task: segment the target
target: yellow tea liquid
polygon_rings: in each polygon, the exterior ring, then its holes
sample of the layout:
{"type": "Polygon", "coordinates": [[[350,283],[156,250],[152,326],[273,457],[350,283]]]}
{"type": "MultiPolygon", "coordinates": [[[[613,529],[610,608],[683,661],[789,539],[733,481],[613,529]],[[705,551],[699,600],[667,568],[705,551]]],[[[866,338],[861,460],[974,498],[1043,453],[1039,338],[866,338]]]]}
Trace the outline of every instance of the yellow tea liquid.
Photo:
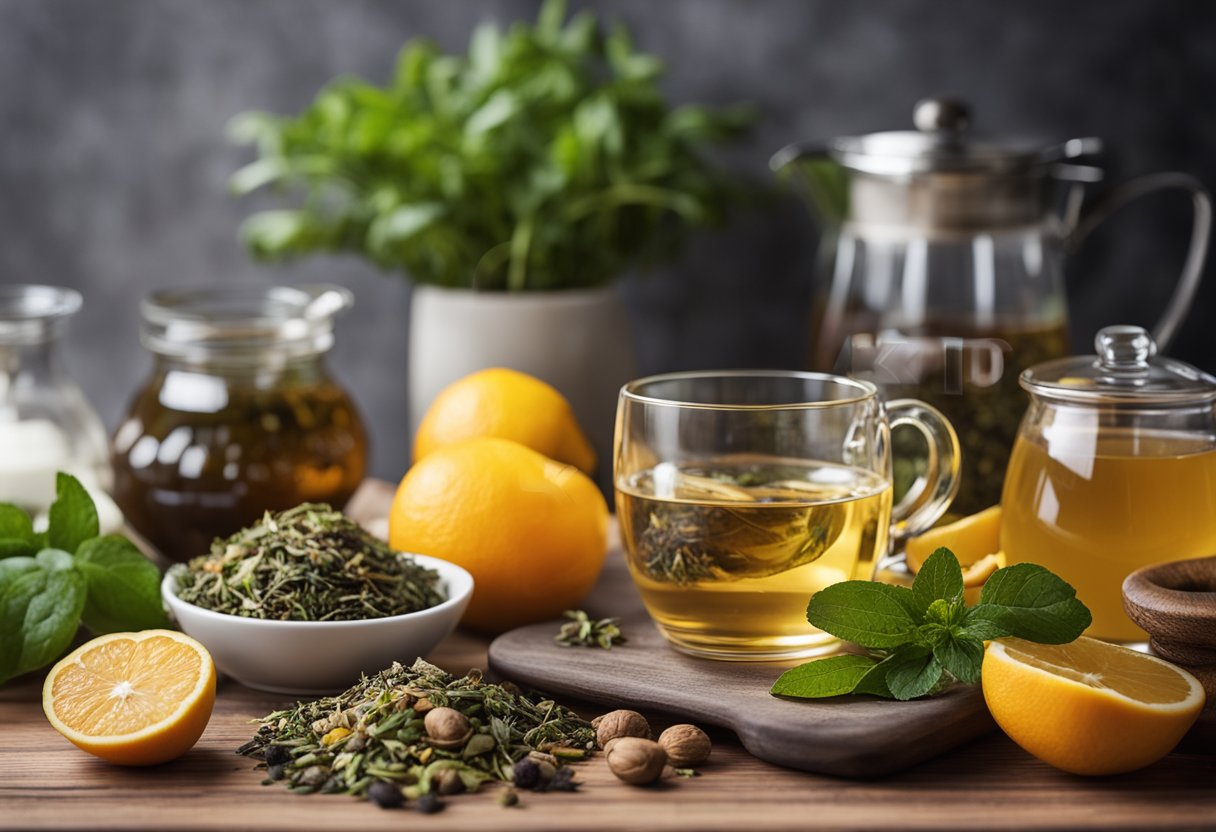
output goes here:
{"type": "Polygon", "coordinates": [[[1094,615],[1087,635],[1112,641],[1131,642],[1146,640],[1146,635],[1123,612],[1121,586],[1127,575],[1145,565],[1216,554],[1216,449],[1210,439],[1160,432],[1119,432],[1104,428],[1101,435],[1077,429],[1046,428],[1046,439],[1017,439],[1004,491],[1001,543],[1009,563],[1030,562],[1041,564],[1069,582],[1094,615]]]}
{"type": "Polygon", "coordinates": [[[812,655],[834,648],[836,639],[808,624],[805,610],[812,594],[841,580],[872,578],[876,558],[886,552],[891,505],[891,484],[884,478],[861,469],[826,463],[731,458],[692,465],[663,464],[617,480],[617,510],[630,570],[649,613],[672,642],[688,652],[720,658],[754,660],[812,655]]]}

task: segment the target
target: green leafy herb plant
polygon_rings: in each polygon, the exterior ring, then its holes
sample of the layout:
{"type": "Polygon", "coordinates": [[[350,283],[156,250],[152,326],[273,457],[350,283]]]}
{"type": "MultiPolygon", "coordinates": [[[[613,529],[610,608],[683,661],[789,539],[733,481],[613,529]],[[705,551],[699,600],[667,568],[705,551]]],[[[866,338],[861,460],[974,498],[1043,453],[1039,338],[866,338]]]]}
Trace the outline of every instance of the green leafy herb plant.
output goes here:
{"type": "Polygon", "coordinates": [[[535,24],[517,22],[504,32],[490,23],[477,27],[465,55],[445,55],[424,39],[405,45],[389,83],[382,88],[348,76],[332,82],[297,118],[252,112],[239,115],[230,126],[234,140],[256,144],[259,158],[232,175],[230,189],[241,196],[271,185],[294,196],[295,207],[252,214],[241,227],[244,240],[255,257],[271,260],[325,251],[350,251],[421,283],[482,289],[545,290],[604,285],[629,268],[669,253],[688,230],[719,221],[734,190],[727,175],[707,158],[711,147],[739,133],[751,118],[747,109],[669,108],[658,85],[664,67],[656,57],[635,50],[626,31],[619,26],[605,33],[592,13],[583,10],[567,21],[565,0],[547,0],[535,24]]]}
{"type": "Polygon", "coordinates": [[[810,662],[783,673],[770,690],[773,695],[801,698],[820,698],[856,693],[906,700],[936,693],[957,681],[970,685],[979,681],[985,641],[1010,636],[1049,645],[1073,642],[1091,624],[1091,615],[1069,584],[1041,566],[1025,563],[999,569],[986,581],[978,604],[966,606],[962,570],[950,549],[940,548],[925,562],[910,589],[871,581],[848,581],[834,584],[812,596],[806,616],[812,625],[866,649],[866,655],[847,654],[810,662]]]}
{"type": "Polygon", "coordinates": [[[81,624],[97,634],[170,626],[159,597],[160,572],[129,540],[119,535],[99,536],[98,518],[93,501],[81,484],[72,476],[60,472],[57,479],[57,498],[50,511],[47,531],[35,532],[30,516],[12,504],[0,503],[0,683],[50,664],[67,649],[81,624]]]}

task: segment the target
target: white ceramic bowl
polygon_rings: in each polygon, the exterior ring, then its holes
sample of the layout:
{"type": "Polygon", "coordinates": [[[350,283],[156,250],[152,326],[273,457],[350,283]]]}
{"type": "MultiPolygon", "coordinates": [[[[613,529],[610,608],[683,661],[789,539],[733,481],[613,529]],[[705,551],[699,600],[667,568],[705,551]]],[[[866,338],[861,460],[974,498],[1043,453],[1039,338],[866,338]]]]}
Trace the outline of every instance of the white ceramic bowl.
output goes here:
{"type": "Polygon", "coordinates": [[[311,695],[341,691],[357,682],[361,673],[375,673],[398,661],[409,666],[417,657],[424,657],[456,627],[472,595],[473,577],[457,565],[432,557],[413,555],[418,563],[439,573],[440,592],[448,599],[433,608],[396,616],[362,620],[318,622],[266,620],[236,616],[204,609],[177,598],[175,577],[167,573],[161,585],[161,595],[185,633],[204,644],[219,670],[247,686],[278,693],[311,695]]]}

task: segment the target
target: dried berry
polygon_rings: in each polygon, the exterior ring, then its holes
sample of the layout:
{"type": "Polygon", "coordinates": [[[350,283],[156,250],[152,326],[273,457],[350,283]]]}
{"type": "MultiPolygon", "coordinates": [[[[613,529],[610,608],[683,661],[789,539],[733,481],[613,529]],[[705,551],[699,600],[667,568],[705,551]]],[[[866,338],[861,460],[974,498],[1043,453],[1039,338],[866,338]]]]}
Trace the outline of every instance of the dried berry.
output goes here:
{"type": "Polygon", "coordinates": [[[424,721],[424,726],[431,745],[444,749],[452,749],[462,747],[472,735],[472,726],[467,716],[458,710],[447,707],[435,707],[427,712],[424,721]]]}
{"type": "Polygon", "coordinates": [[[513,770],[513,781],[516,787],[528,790],[534,789],[540,782],[541,773],[537,763],[527,758],[523,758],[515,763],[513,770]]]}
{"type": "Polygon", "coordinates": [[[498,799],[498,803],[504,807],[513,807],[519,804],[519,797],[517,792],[511,788],[507,788],[500,792],[498,799]]]}
{"type": "Polygon", "coordinates": [[[292,760],[291,752],[287,747],[279,745],[268,745],[264,755],[264,760],[268,766],[285,764],[292,760]]]}
{"type": "Polygon", "coordinates": [[[269,765],[267,769],[267,776],[269,780],[276,781],[281,780],[285,774],[285,767],[281,764],[277,764],[273,765],[269,765]]]}
{"type": "Polygon", "coordinates": [[[669,762],[677,768],[688,768],[702,765],[708,760],[711,749],[710,738],[699,728],[690,724],[681,724],[669,727],[658,737],[658,742],[666,751],[669,762]]]}
{"type": "Polygon", "coordinates": [[[369,786],[366,797],[382,809],[398,808],[404,804],[405,799],[400,787],[390,782],[378,781],[369,786]]]}
{"type": "Polygon", "coordinates": [[[597,735],[597,742],[602,749],[610,740],[625,737],[650,738],[650,729],[647,720],[640,714],[634,711],[626,710],[616,710],[602,716],[596,725],[597,735]]]}
{"type": "Polygon", "coordinates": [[[635,785],[643,785],[655,782],[660,777],[667,762],[667,754],[659,744],[650,740],[636,737],[620,737],[614,742],[611,749],[606,755],[609,768],[618,778],[627,783],[635,785]]]}
{"type": "Polygon", "coordinates": [[[537,789],[539,791],[576,791],[580,783],[574,779],[575,773],[573,769],[568,767],[559,767],[550,780],[537,789]]]}
{"type": "Polygon", "coordinates": [[[429,792],[420,796],[417,802],[416,807],[418,811],[424,814],[433,814],[442,811],[445,807],[445,803],[435,794],[429,792]]]}

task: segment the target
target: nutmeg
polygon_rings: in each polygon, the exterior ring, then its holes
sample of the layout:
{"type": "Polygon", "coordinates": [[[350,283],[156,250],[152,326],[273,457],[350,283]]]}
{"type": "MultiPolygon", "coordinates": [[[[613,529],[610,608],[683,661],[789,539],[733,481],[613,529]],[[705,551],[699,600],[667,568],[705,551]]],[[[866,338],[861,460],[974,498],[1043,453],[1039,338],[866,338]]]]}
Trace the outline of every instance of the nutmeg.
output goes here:
{"type": "Polygon", "coordinates": [[[680,724],[671,726],[660,734],[657,742],[664,749],[671,764],[679,769],[703,765],[708,759],[711,751],[711,741],[704,731],[692,724],[680,724]]]}
{"type": "Polygon", "coordinates": [[[667,754],[659,744],[650,740],[637,737],[617,737],[606,755],[609,768],[620,780],[633,785],[645,785],[655,782],[661,775],[667,762],[667,754]]]}
{"type": "Polygon", "coordinates": [[[629,710],[616,710],[603,715],[593,722],[596,726],[597,736],[597,744],[603,749],[611,739],[626,737],[650,738],[650,729],[647,720],[639,713],[629,710]]]}
{"type": "Polygon", "coordinates": [[[443,749],[452,749],[461,747],[467,742],[472,733],[472,726],[467,716],[455,709],[447,707],[435,707],[428,711],[424,719],[424,726],[431,745],[443,749]]]}

